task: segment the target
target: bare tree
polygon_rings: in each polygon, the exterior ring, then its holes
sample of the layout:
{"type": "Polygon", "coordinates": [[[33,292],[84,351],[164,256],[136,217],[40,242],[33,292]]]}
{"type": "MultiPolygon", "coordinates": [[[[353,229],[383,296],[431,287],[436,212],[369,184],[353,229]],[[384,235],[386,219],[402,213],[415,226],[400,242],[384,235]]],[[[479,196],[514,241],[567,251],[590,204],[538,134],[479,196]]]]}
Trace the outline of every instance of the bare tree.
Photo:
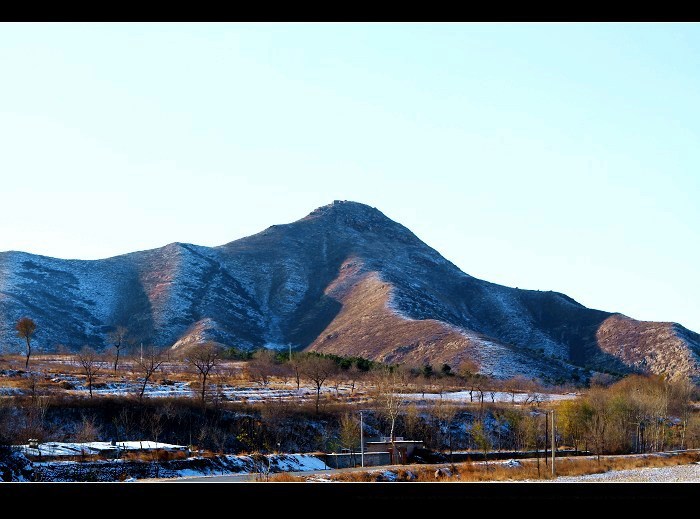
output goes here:
{"type": "Polygon", "coordinates": [[[458,366],[458,375],[463,378],[469,389],[470,398],[470,402],[473,402],[473,394],[476,387],[479,376],[478,371],[478,366],[474,361],[470,360],[465,360],[458,366]]]}
{"type": "Polygon", "coordinates": [[[166,361],[162,351],[151,345],[146,348],[144,354],[137,358],[135,363],[143,379],[139,395],[139,402],[141,402],[145,393],[146,388],[149,381],[153,375],[162,365],[166,361]]]}
{"type": "Polygon", "coordinates": [[[76,428],[75,439],[77,442],[84,443],[96,441],[101,433],[101,429],[97,423],[94,416],[82,415],[80,424],[76,428]]]}
{"type": "Polygon", "coordinates": [[[93,394],[92,390],[94,381],[96,377],[101,371],[105,364],[101,356],[93,349],[87,346],[85,346],[81,351],[76,354],[79,363],[86,378],[88,386],[90,398],[92,398],[93,394]]]}
{"type": "Polygon", "coordinates": [[[309,354],[301,358],[300,370],[302,374],[313,382],[316,387],[316,412],[318,415],[320,402],[320,392],[323,385],[328,378],[332,376],[337,369],[337,365],[332,359],[313,354],[309,354]]]}
{"type": "Polygon", "coordinates": [[[200,347],[192,350],[190,354],[186,357],[186,361],[192,366],[197,373],[201,384],[201,397],[203,406],[206,401],[206,388],[207,378],[215,367],[220,363],[221,357],[221,351],[217,345],[211,342],[207,342],[200,347]]]}
{"type": "Polygon", "coordinates": [[[520,374],[514,376],[504,382],[504,387],[511,397],[511,404],[515,404],[516,395],[520,392],[526,392],[525,403],[532,399],[530,394],[534,391],[536,384],[531,380],[520,374]]]}
{"type": "Polygon", "coordinates": [[[272,398],[267,400],[260,410],[260,417],[263,424],[266,438],[265,447],[269,450],[274,450],[277,445],[281,445],[288,433],[285,429],[284,425],[293,410],[289,401],[282,398],[272,398]]]}
{"type": "Polygon", "coordinates": [[[15,328],[19,337],[25,340],[27,349],[25,366],[25,370],[28,369],[29,360],[31,355],[31,339],[36,331],[37,325],[30,317],[22,317],[17,323],[15,328]]]}
{"type": "Polygon", "coordinates": [[[351,459],[354,465],[356,464],[355,453],[361,437],[360,432],[360,425],[358,419],[349,413],[347,413],[341,416],[340,422],[339,439],[342,446],[350,450],[351,459]]]}
{"type": "Polygon", "coordinates": [[[262,349],[255,352],[252,359],[248,364],[248,372],[251,379],[264,387],[268,385],[270,381],[270,378],[278,372],[278,365],[276,361],[275,354],[272,350],[266,349],[262,349]]]}
{"type": "Polygon", "coordinates": [[[396,456],[396,450],[394,442],[396,421],[406,403],[403,394],[399,392],[406,385],[406,372],[397,368],[392,369],[388,368],[382,368],[375,373],[373,396],[378,408],[378,411],[387,418],[390,423],[390,435],[394,456],[396,456]]]}
{"type": "Polygon", "coordinates": [[[453,466],[454,471],[453,452],[453,446],[452,423],[458,411],[458,409],[454,402],[446,399],[433,402],[431,413],[435,418],[437,422],[437,429],[442,437],[441,448],[446,445],[449,449],[450,453],[450,460],[453,466]]]}
{"type": "MultiPolygon", "coordinates": [[[[97,423],[94,416],[89,416],[83,415],[81,418],[81,423],[77,426],[75,434],[75,440],[80,443],[86,443],[98,440],[101,430],[101,429],[97,423]]],[[[81,458],[84,459],[88,451],[84,445],[82,445],[80,451],[81,458]]]]}
{"type": "Polygon", "coordinates": [[[482,451],[486,465],[486,469],[489,470],[488,457],[488,453],[492,447],[492,443],[487,429],[483,421],[479,420],[473,423],[471,433],[474,441],[478,448],[482,451]]]}
{"type": "Polygon", "coordinates": [[[405,430],[409,438],[415,439],[420,437],[420,432],[422,425],[421,415],[420,410],[416,404],[417,403],[409,403],[406,407],[403,417],[405,430]]]}
{"type": "Polygon", "coordinates": [[[301,371],[302,359],[304,357],[301,357],[297,354],[293,354],[293,355],[289,363],[294,375],[297,386],[297,389],[299,392],[300,388],[301,371]]]}
{"type": "Polygon", "coordinates": [[[331,374],[329,385],[335,390],[336,398],[340,396],[339,390],[341,385],[345,382],[346,378],[346,370],[338,369],[331,374]]]}
{"type": "Polygon", "coordinates": [[[126,338],[128,331],[126,327],[120,325],[116,327],[117,328],[108,335],[115,351],[114,362],[114,372],[117,372],[121,349],[126,344],[126,338]]]}
{"type": "Polygon", "coordinates": [[[611,419],[610,402],[609,404],[610,396],[601,386],[596,386],[591,388],[587,396],[586,404],[590,406],[590,417],[588,431],[593,444],[595,447],[598,461],[599,463],[601,454],[605,449],[605,442],[611,419]]]}
{"type": "Polygon", "coordinates": [[[127,407],[123,407],[118,414],[112,420],[117,437],[116,440],[130,440],[134,425],[134,420],[132,415],[127,407]]]}
{"type": "Polygon", "coordinates": [[[669,410],[681,419],[680,449],[686,448],[686,437],[689,420],[693,411],[692,398],[695,387],[693,383],[687,378],[682,378],[671,382],[670,387],[669,410]]]}
{"type": "Polygon", "coordinates": [[[26,414],[26,430],[22,437],[27,438],[36,438],[42,441],[46,436],[45,419],[49,404],[49,396],[46,395],[46,391],[41,388],[38,376],[32,373],[29,378],[29,395],[30,397],[28,406],[24,406],[26,414]]]}
{"type": "Polygon", "coordinates": [[[363,373],[358,367],[356,363],[353,363],[346,371],[346,377],[351,386],[351,395],[354,394],[355,387],[358,380],[362,377],[363,373]]]}

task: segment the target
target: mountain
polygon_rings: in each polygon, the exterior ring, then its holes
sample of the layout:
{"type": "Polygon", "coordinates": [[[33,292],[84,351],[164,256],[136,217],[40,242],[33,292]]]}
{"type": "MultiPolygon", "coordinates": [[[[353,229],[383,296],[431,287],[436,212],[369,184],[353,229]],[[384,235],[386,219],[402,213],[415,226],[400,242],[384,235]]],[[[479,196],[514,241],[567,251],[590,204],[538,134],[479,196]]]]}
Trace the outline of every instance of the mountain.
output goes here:
{"type": "Polygon", "coordinates": [[[255,235],[212,248],[174,242],[162,248],[93,261],[64,260],[18,252],[0,252],[0,345],[11,350],[22,350],[13,325],[26,314],[39,325],[35,341],[40,350],[49,351],[61,345],[76,349],[88,344],[104,348],[108,331],[119,325],[127,326],[134,341],[172,347],[177,354],[208,340],[239,348],[288,347],[418,365],[426,363],[456,367],[464,360],[475,361],[481,372],[504,378],[518,374],[550,380],[577,380],[595,370],[626,374],[633,371],[696,377],[700,375],[700,336],[675,323],[640,322],[619,314],[586,308],[564,294],[511,288],[481,280],[466,274],[416,237],[412,232],[374,208],[356,202],[336,201],[291,224],[275,225],[255,235]]]}

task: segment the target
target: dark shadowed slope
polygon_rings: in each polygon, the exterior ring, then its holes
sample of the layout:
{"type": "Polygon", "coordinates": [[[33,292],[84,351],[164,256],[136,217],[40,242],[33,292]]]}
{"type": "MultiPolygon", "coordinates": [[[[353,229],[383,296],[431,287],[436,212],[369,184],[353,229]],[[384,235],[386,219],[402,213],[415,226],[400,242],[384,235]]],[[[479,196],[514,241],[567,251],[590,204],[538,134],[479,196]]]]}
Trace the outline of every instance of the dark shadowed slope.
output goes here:
{"type": "Polygon", "coordinates": [[[293,223],[273,226],[260,233],[214,248],[176,243],[161,248],[95,261],[61,260],[15,252],[0,253],[0,341],[7,347],[22,349],[12,327],[19,317],[30,314],[38,324],[37,344],[45,350],[62,344],[75,349],[87,343],[102,346],[106,332],[119,323],[130,328],[134,340],[172,346],[179,353],[208,340],[242,348],[292,346],[345,355],[358,355],[393,362],[459,364],[464,358],[476,361],[482,372],[504,377],[519,374],[557,379],[583,376],[583,369],[698,375],[699,336],[675,324],[639,322],[617,314],[588,309],[563,294],[509,288],[470,277],[416,237],[410,230],[386,217],[376,209],[354,202],[334,202],[293,223]]]}

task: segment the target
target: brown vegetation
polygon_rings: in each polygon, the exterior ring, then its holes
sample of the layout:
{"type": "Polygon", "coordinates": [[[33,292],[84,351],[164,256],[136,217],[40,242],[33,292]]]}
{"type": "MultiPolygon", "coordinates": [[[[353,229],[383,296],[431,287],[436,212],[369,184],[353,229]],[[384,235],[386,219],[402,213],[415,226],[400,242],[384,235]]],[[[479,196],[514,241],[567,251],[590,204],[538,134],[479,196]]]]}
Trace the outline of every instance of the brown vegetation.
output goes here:
{"type": "MultiPolygon", "coordinates": [[[[400,468],[383,469],[379,467],[371,470],[346,472],[327,476],[330,480],[344,482],[377,482],[385,470],[390,470],[396,474],[396,481],[436,482],[475,482],[498,481],[549,480],[553,478],[550,470],[538,472],[535,459],[519,460],[519,465],[512,466],[501,463],[458,463],[452,465],[440,474],[436,476],[436,466],[413,465],[400,468]]],[[[600,461],[592,457],[572,457],[557,459],[556,476],[575,476],[638,468],[674,466],[700,462],[700,452],[689,452],[664,456],[656,455],[632,456],[604,456],[600,461]]]]}

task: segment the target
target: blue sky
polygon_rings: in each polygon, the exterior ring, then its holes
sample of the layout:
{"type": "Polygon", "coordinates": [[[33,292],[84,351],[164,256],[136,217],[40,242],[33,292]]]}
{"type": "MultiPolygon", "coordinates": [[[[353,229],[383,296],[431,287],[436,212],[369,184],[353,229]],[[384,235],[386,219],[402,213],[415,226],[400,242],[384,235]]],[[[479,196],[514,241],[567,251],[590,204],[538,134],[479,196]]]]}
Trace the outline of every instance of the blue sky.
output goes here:
{"type": "Polygon", "coordinates": [[[91,259],[160,246],[175,241],[215,246],[303,216],[337,198],[365,202],[400,222],[470,275],[511,286],[564,292],[587,306],[619,312],[644,320],[673,320],[700,332],[700,145],[700,25],[688,24],[14,24],[0,24],[0,250],[20,250],[59,257],[91,259]]]}

